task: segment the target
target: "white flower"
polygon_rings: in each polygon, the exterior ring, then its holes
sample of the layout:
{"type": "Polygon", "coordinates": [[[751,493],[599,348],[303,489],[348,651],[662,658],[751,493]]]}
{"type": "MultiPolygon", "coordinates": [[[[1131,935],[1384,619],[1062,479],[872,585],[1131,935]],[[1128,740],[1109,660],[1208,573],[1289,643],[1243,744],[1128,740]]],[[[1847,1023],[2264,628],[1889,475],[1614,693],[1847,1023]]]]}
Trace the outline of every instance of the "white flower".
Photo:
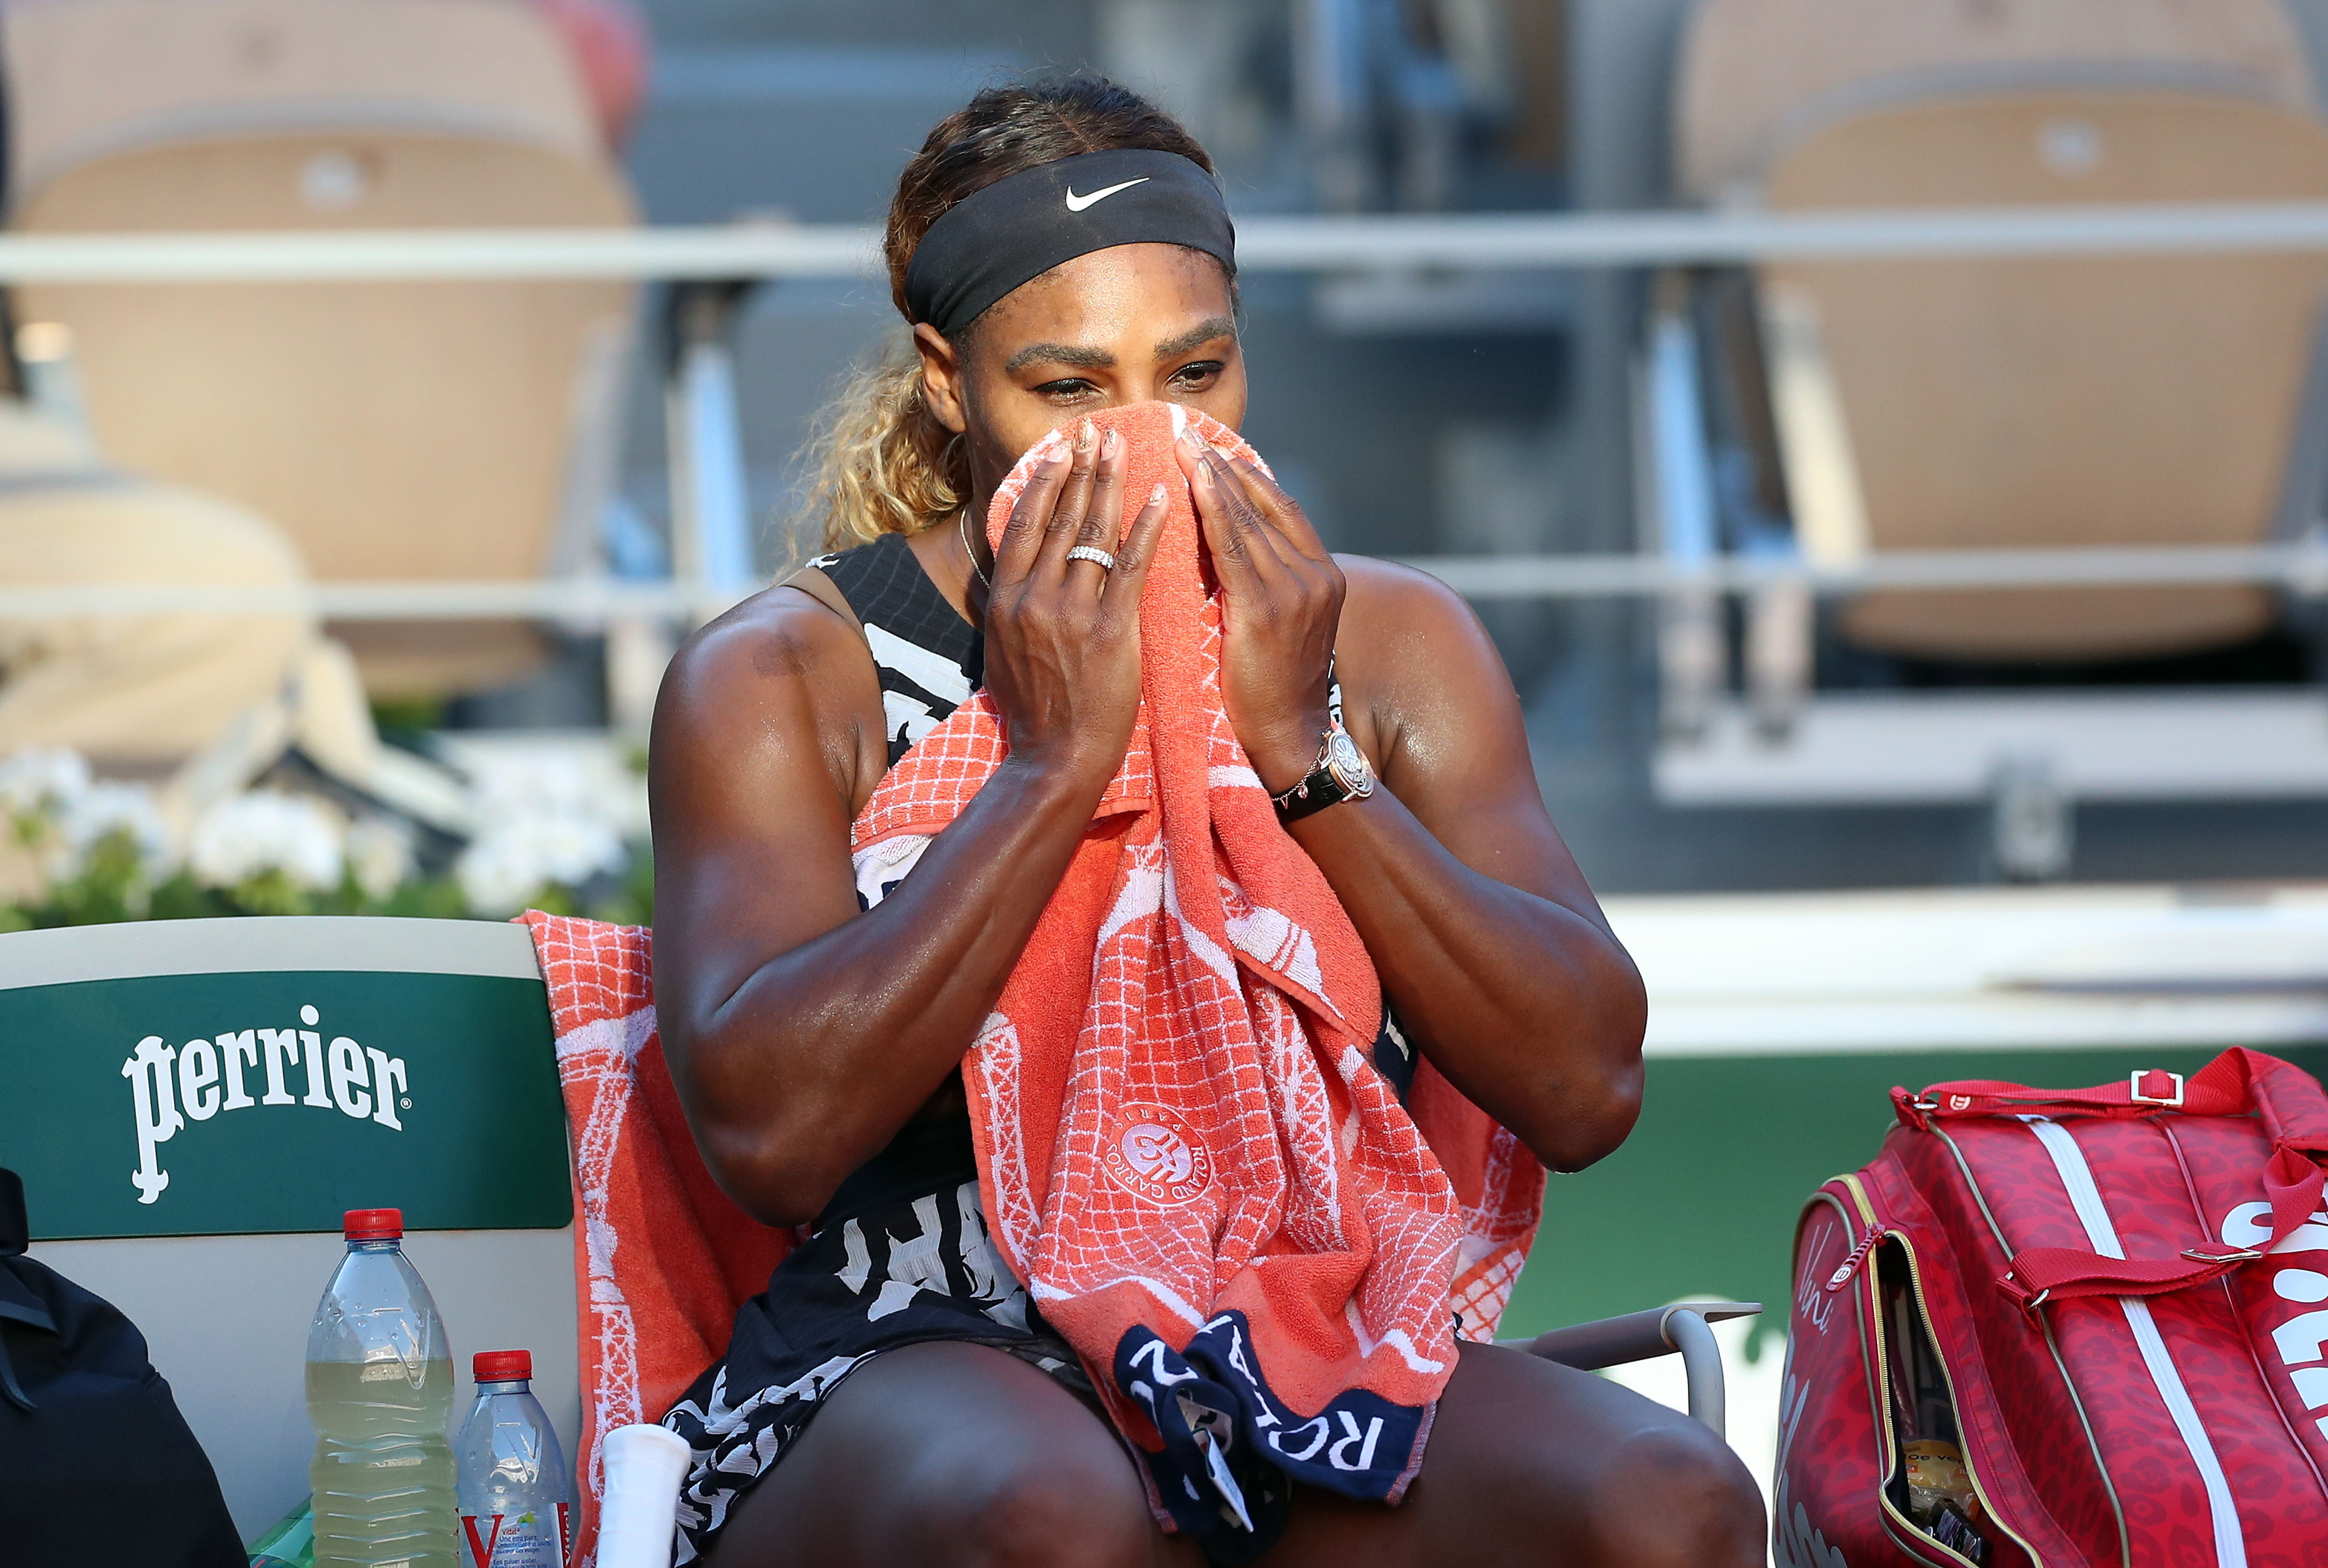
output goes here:
{"type": "Polygon", "coordinates": [[[600,872],[619,869],[626,857],[622,840],[607,824],[571,811],[514,812],[489,821],[460,858],[455,869],[466,899],[475,912],[494,916],[516,914],[549,885],[577,886],[600,872]]]}
{"type": "Polygon", "coordinates": [[[61,877],[77,875],[89,850],[115,833],[127,832],[136,845],[141,867],[148,877],[165,876],[174,866],[176,856],[171,831],[150,788],[137,784],[107,781],[89,784],[84,793],[64,804],[61,822],[63,848],[61,877]]]}
{"type": "Polygon", "coordinates": [[[412,874],[415,862],[413,839],[408,828],[396,819],[372,815],[354,822],[348,831],[345,846],[349,867],[357,884],[366,896],[375,900],[386,899],[412,874]]]}
{"type": "Polygon", "coordinates": [[[471,776],[473,806],[480,822],[535,816],[578,817],[604,823],[619,835],[641,831],[646,827],[643,783],[611,753],[553,742],[537,744],[472,746],[455,754],[459,764],[471,776]]]}
{"type": "Polygon", "coordinates": [[[465,741],[447,737],[447,754],[470,778],[475,836],[455,867],[455,874],[473,912],[491,915],[515,914],[553,887],[576,887],[627,864],[626,836],[643,832],[646,826],[642,783],[604,746],[556,737],[465,741]]]}
{"type": "Polygon", "coordinates": [[[228,799],[208,809],[196,822],[189,840],[188,860],[197,878],[209,887],[231,889],[271,871],[281,871],[295,886],[311,891],[324,891],[340,886],[343,867],[343,828],[337,819],[321,802],[264,789],[228,799]]]}
{"type": "Polygon", "coordinates": [[[568,754],[544,749],[493,757],[474,770],[477,802],[480,811],[495,815],[593,815],[597,792],[590,771],[579,759],[568,754]]]}
{"type": "Polygon", "coordinates": [[[17,817],[65,811],[92,787],[88,763],[77,753],[65,747],[29,746],[17,750],[0,762],[0,808],[17,817]]]}

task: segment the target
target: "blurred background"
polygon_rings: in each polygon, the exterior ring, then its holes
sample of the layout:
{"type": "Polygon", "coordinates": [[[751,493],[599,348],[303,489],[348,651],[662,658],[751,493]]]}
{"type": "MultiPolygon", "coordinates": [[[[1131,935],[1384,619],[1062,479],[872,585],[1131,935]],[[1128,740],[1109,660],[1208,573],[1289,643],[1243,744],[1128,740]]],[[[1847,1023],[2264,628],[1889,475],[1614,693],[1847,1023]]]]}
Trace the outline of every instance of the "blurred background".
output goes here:
{"type": "Polygon", "coordinates": [[[2328,542],[2327,0],[9,0],[0,10],[7,223],[0,471],[0,929],[164,915],[355,911],[502,917],[529,904],[641,921],[652,910],[638,765],[655,680],[687,625],[812,553],[803,446],[840,380],[899,330],[864,249],[906,155],[979,85],[1029,73],[1105,72],[1155,97],[1213,151],[1245,239],[1251,437],[1337,549],[1414,559],[1474,598],[1518,685],[1547,802],[1652,985],[1651,1098],[1640,1134],[1600,1169],[1555,1180],[1544,1241],[1513,1307],[1515,1332],[1702,1292],[1784,1302],[1792,1215],[1812,1185],[1873,1152],[1890,1084],[1979,1075],[2087,1084],[2244,1044],[2328,1061],[2328,542]],[[356,246],[296,265],[173,244],[244,233],[356,246]],[[510,260],[489,242],[521,230],[568,251],[510,260]],[[72,249],[83,238],[141,236],[148,250],[72,249]]]}
{"type": "MultiPolygon", "coordinates": [[[[10,216],[17,232],[878,223],[898,164],[931,124],[982,82],[1032,71],[1104,70],[1156,96],[1213,148],[1242,218],[2299,200],[2323,194],[2314,67],[2328,10],[2314,4],[1922,0],[1882,22],[1845,5],[1516,0],[993,0],[966,5],[325,0],[20,0],[7,10],[10,216]]],[[[2321,509],[2315,256],[2220,254],[1744,267],[1371,267],[1362,242],[1338,266],[1248,273],[1253,437],[1338,548],[1402,557],[1654,553],[1847,563],[1878,550],[2022,546],[2262,546],[2304,540],[2321,509]]],[[[2220,581],[2132,591],[1480,598],[1529,709],[1546,793],[1595,884],[1612,893],[2314,875],[2328,865],[2328,759],[2308,715],[2321,637],[2308,596],[2220,581]]],[[[21,473],[72,462],[170,489],[171,527],[104,505],[118,539],[241,528],[221,580],[657,579],[672,569],[762,577],[802,554],[803,440],[838,378],[896,329],[878,280],[124,286],[47,278],[12,294],[21,473]],[[738,517],[697,561],[671,522],[686,490],[690,371],[713,371],[730,410],[705,506],[738,517]]],[[[388,734],[637,727],[655,667],[597,626],[420,619],[332,623],[388,734]]],[[[0,741],[55,742],[160,776],[281,653],[256,647],[158,729],[115,687],[96,713],[61,663],[99,654],[81,627],[14,630],[0,741]]],[[[2,570],[28,586],[81,569],[39,551],[2,570]]]]}

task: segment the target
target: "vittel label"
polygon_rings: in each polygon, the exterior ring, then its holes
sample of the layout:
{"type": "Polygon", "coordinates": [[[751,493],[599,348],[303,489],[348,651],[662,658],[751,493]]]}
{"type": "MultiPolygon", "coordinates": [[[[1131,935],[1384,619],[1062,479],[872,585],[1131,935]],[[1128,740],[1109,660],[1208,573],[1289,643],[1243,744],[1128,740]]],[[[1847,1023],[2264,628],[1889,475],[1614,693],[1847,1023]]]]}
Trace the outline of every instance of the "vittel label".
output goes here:
{"type": "Polygon", "coordinates": [[[138,1160],[130,1178],[143,1205],[153,1205],[169,1186],[170,1175],[159,1163],[161,1148],[194,1122],[208,1122],[221,1114],[267,1107],[302,1107],[327,1111],[401,1132],[400,1111],[410,1106],[406,1062],[343,1035],[326,1038],[314,1005],[300,1009],[300,1028],[253,1028],[171,1044],[158,1034],[140,1039],[122,1066],[121,1075],[128,1081],[138,1160]]]}
{"type": "Polygon", "coordinates": [[[1159,1203],[1179,1204],[1197,1197],[1211,1184],[1210,1154],[1178,1117],[1159,1106],[1126,1106],[1114,1120],[1102,1152],[1103,1167],[1112,1180],[1128,1190],[1159,1203]]]}
{"type": "Polygon", "coordinates": [[[467,1551],[462,1556],[466,1568],[558,1568],[566,1559],[566,1547],[571,1538],[568,1503],[556,1503],[553,1515],[528,1511],[515,1516],[462,1513],[460,1520],[467,1551]]]}

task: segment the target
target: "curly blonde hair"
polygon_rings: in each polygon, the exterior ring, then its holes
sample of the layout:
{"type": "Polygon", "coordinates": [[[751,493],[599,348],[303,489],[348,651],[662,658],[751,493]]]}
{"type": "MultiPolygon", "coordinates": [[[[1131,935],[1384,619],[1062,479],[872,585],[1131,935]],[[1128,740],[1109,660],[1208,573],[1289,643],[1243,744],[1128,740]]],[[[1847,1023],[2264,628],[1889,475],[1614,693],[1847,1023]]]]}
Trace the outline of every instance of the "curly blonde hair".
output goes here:
{"type": "Polygon", "coordinates": [[[952,519],[970,496],[968,465],[958,437],[940,424],[925,405],[922,365],[908,339],[894,338],[873,361],[858,367],[821,418],[808,454],[817,477],[808,502],[810,514],[821,521],[822,549],[830,552],[868,542],[885,532],[915,533],[952,519]]]}
{"type": "MultiPolygon", "coordinates": [[[[1089,77],[989,89],[935,127],[901,174],[885,232],[884,253],[895,305],[910,326],[915,320],[906,301],[905,278],[913,253],[932,223],[955,203],[1011,174],[1083,153],[1136,148],[1176,153],[1213,172],[1205,151],[1175,119],[1132,92],[1105,79],[1089,77]]],[[[972,489],[968,455],[960,438],[939,422],[925,402],[922,366],[908,338],[889,343],[875,361],[859,368],[821,419],[809,453],[816,478],[807,506],[829,552],[871,541],[886,532],[915,533],[951,521],[969,500],[972,489]]],[[[966,345],[975,323],[954,338],[957,349],[966,345]]]]}

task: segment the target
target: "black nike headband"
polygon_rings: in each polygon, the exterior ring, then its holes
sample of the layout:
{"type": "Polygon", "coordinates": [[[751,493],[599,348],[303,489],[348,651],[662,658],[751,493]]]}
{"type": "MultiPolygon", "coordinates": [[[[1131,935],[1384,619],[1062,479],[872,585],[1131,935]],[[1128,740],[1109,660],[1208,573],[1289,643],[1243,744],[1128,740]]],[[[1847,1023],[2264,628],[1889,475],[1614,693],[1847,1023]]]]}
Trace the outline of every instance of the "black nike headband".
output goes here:
{"type": "Polygon", "coordinates": [[[1214,256],[1234,274],[1234,231],[1219,189],[1201,165],[1176,153],[1129,148],[1077,155],[1013,174],[957,202],[934,221],[920,241],[906,269],[906,292],[910,315],[950,337],[1017,287],[1066,261],[1094,251],[1127,244],[1158,242],[1185,246],[1214,256]]]}

